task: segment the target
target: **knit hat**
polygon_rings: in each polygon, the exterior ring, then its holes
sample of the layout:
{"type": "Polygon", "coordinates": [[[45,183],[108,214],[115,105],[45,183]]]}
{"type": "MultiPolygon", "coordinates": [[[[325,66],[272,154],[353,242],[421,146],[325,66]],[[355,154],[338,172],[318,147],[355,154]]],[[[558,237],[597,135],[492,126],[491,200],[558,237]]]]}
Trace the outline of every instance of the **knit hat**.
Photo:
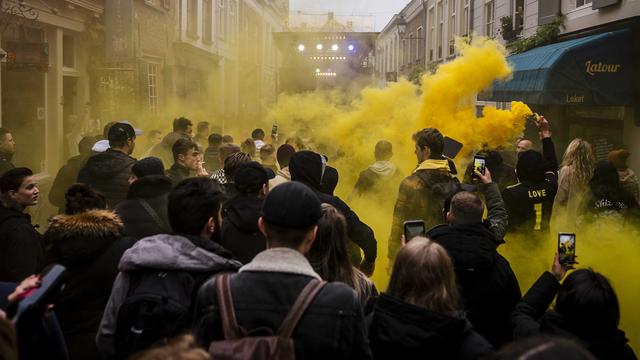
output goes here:
{"type": "Polygon", "coordinates": [[[286,228],[303,229],[316,225],[321,216],[321,203],[315,192],[305,185],[299,182],[291,181],[279,185],[271,190],[265,199],[262,210],[262,217],[266,223],[286,228]]]}
{"type": "Polygon", "coordinates": [[[137,161],[132,167],[132,171],[135,176],[139,178],[150,175],[165,175],[164,166],[162,160],[156,157],[148,157],[137,161]]]}
{"type": "Polygon", "coordinates": [[[275,173],[267,171],[260,163],[253,161],[240,165],[235,174],[235,188],[241,193],[250,193],[259,192],[263,185],[267,184],[269,180],[275,177],[275,173]]]}
{"type": "Polygon", "coordinates": [[[516,168],[518,179],[523,182],[527,182],[538,183],[544,181],[544,159],[541,153],[534,150],[528,150],[523,152],[519,153],[516,168]]]}
{"type": "Polygon", "coordinates": [[[618,169],[624,169],[628,166],[626,166],[626,162],[630,155],[630,154],[627,150],[621,149],[617,149],[609,152],[608,157],[609,161],[618,169]]]}
{"type": "Polygon", "coordinates": [[[299,151],[294,154],[290,160],[289,164],[289,168],[291,176],[291,180],[301,182],[312,188],[314,190],[320,190],[323,176],[326,166],[326,160],[320,154],[310,151],[299,151]]]}

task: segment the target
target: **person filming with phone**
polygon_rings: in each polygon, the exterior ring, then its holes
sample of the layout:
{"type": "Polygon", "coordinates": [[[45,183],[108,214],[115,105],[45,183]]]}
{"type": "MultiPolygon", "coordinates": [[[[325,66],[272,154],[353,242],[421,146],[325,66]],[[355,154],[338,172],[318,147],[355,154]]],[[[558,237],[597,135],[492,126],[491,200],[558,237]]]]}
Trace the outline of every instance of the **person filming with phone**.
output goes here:
{"type": "Polygon", "coordinates": [[[474,325],[474,329],[497,347],[511,340],[510,313],[521,298],[518,281],[507,260],[497,252],[498,245],[504,243],[503,238],[508,220],[508,216],[497,184],[493,182],[489,169],[483,166],[474,166],[475,178],[479,184],[478,189],[485,199],[487,206],[487,219],[483,221],[484,206],[480,197],[475,193],[464,191],[458,192],[445,201],[443,216],[446,223],[436,227],[427,232],[427,237],[444,247],[453,261],[456,274],[456,281],[461,291],[462,300],[469,319],[474,325]]]}

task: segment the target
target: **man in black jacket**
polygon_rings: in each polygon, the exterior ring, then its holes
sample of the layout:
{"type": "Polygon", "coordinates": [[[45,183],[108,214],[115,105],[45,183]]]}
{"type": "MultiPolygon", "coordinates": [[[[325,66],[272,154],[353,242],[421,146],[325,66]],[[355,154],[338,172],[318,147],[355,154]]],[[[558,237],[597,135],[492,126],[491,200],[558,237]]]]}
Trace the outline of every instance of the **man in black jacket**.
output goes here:
{"type": "Polygon", "coordinates": [[[91,186],[105,196],[109,208],[112,209],[126,198],[129,187],[129,179],[131,175],[131,169],[136,160],[130,156],[135,147],[136,136],[134,128],[130,124],[124,123],[116,123],[109,130],[108,137],[110,148],[104,152],[93,156],[89,158],[83,168],[79,172],[77,181],[91,186]]]}
{"type": "Polygon", "coordinates": [[[4,128],[0,128],[0,175],[4,174],[7,171],[15,167],[12,162],[12,158],[14,154],[15,150],[15,141],[10,131],[4,128]]]}
{"type": "Polygon", "coordinates": [[[198,145],[193,141],[188,139],[179,139],[173,144],[172,151],[174,162],[170,169],[166,170],[166,175],[170,178],[174,186],[183,180],[195,176],[198,169],[200,158],[200,153],[198,149],[198,145]]]}
{"type": "Polygon", "coordinates": [[[242,164],[235,174],[235,184],[237,195],[225,203],[222,209],[223,220],[220,244],[232,253],[236,259],[245,264],[251,261],[257,254],[266,249],[266,239],[258,227],[258,222],[265,197],[268,191],[268,183],[270,176],[267,170],[258,163],[254,161],[242,164]]]}
{"type": "Polygon", "coordinates": [[[482,201],[475,193],[460,191],[451,198],[449,211],[445,210],[445,217],[447,224],[430,229],[427,236],[444,247],[453,260],[456,273],[456,280],[460,288],[465,310],[476,331],[487,339],[495,348],[511,340],[510,314],[521,298],[518,281],[507,260],[497,252],[497,247],[505,241],[502,240],[507,224],[507,213],[497,185],[492,182],[490,171],[486,169],[484,174],[476,173],[481,182],[479,189],[487,202],[488,214],[486,222],[482,220],[484,208],[482,201]]]}
{"type": "Polygon", "coordinates": [[[65,194],[69,187],[76,182],[80,170],[84,165],[92,154],[91,149],[95,141],[95,137],[84,137],[79,143],[78,148],[80,154],[70,158],[64,166],[60,168],[56,176],[48,196],[50,203],[59,208],[61,213],[65,206],[65,194]]]}
{"type": "Polygon", "coordinates": [[[41,239],[31,222],[31,217],[23,211],[28,207],[36,205],[39,198],[39,191],[37,183],[31,170],[26,168],[15,168],[6,172],[0,179],[0,281],[9,282],[19,282],[31,275],[39,272],[43,259],[43,249],[41,239]]]}
{"type": "Polygon", "coordinates": [[[168,221],[167,209],[168,195],[172,187],[171,179],[164,175],[164,167],[160,159],[153,157],[149,157],[137,161],[132,168],[133,175],[130,180],[131,184],[127,195],[127,199],[118,205],[115,210],[123,222],[125,235],[139,239],[158,234],[171,232],[168,221]]]}
{"type": "MultiPolygon", "coordinates": [[[[313,279],[320,280],[320,276],[315,272],[304,255],[312,247],[317,231],[317,222],[321,215],[320,200],[312,190],[298,182],[288,182],[273,189],[265,199],[262,216],[259,221],[260,230],[268,240],[268,249],[259,254],[236,275],[232,275],[230,283],[238,324],[249,332],[267,328],[276,333],[291,306],[302,290],[313,279]]],[[[303,315],[292,335],[297,359],[367,359],[371,357],[361,305],[354,291],[343,283],[328,283],[322,288],[303,315]]],[[[216,293],[216,279],[208,281],[199,291],[193,331],[199,343],[207,348],[212,341],[224,339],[216,293]]]]}
{"type": "Polygon", "coordinates": [[[330,195],[322,192],[323,184],[325,173],[327,167],[326,160],[322,155],[309,151],[301,151],[294,154],[290,160],[289,164],[289,168],[291,175],[291,180],[301,182],[313,189],[323,203],[327,203],[333,206],[346,218],[347,224],[347,234],[350,240],[361,248],[364,253],[364,259],[361,264],[356,264],[366,275],[371,276],[375,268],[375,262],[377,255],[377,242],[373,231],[369,226],[362,222],[356,214],[346,203],[336,196],[330,195]]]}

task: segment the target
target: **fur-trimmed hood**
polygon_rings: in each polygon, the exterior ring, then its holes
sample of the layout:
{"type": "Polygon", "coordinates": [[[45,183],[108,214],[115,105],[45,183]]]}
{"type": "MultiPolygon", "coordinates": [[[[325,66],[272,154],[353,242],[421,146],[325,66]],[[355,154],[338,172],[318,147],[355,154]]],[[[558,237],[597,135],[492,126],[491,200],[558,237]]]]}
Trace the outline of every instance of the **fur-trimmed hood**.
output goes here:
{"type": "Polygon", "coordinates": [[[70,262],[86,262],[95,259],[108,246],[123,236],[124,228],[121,220],[114,212],[106,210],[92,210],[73,215],[60,214],[54,217],[50,222],[48,230],[44,234],[45,242],[58,259],[70,262]]]}

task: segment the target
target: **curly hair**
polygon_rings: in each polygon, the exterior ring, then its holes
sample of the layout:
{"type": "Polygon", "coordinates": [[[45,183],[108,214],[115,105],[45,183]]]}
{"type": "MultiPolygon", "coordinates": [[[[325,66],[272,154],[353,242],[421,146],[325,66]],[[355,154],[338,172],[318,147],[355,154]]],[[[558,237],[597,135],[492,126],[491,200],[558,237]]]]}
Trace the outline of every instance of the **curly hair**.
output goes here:
{"type": "Polygon", "coordinates": [[[573,168],[573,174],[575,183],[584,186],[588,184],[593,174],[596,162],[596,158],[591,144],[583,139],[576,138],[569,144],[564,154],[561,166],[562,167],[568,166],[573,168]]]}
{"type": "Polygon", "coordinates": [[[95,209],[106,209],[106,201],[104,195],[98,192],[88,185],[80,183],[76,183],[69,187],[69,188],[65,194],[65,214],[72,215],[95,209]]]}

